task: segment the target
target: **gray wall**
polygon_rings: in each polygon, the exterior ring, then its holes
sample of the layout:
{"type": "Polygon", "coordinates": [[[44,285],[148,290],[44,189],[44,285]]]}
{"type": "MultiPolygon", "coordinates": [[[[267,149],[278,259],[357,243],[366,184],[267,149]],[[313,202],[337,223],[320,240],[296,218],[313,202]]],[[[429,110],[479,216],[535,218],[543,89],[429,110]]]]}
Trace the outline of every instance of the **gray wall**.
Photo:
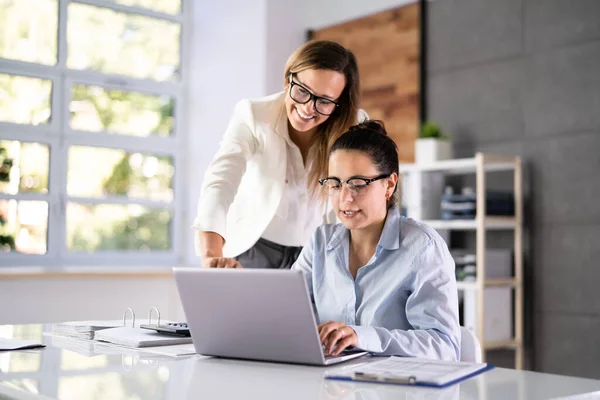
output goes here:
{"type": "Polygon", "coordinates": [[[455,150],[459,156],[472,156],[475,150],[522,156],[526,166],[526,213],[528,236],[526,247],[527,311],[526,316],[529,368],[545,372],[600,378],[600,38],[600,0],[438,0],[428,4],[428,116],[438,122],[455,138],[455,150]]]}

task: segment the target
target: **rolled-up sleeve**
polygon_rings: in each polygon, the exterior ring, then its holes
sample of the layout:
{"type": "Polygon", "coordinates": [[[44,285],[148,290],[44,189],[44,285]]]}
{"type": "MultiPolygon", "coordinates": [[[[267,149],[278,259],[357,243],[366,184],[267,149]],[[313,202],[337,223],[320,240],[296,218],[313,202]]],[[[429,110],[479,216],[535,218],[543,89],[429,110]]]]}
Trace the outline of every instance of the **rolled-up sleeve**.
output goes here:
{"type": "Polygon", "coordinates": [[[381,327],[365,326],[350,326],[357,332],[359,348],[384,355],[391,355],[417,357],[455,361],[460,359],[460,329],[458,317],[458,296],[455,277],[455,267],[454,262],[445,244],[441,238],[435,238],[428,242],[413,264],[411,292],[406,303],[406,317],[413,329],[405,330],[389,330],[381,327]]]}
{"type": "Polygon", "coordinates": [[[197,215],[192,225],[196,230],[214,232],[220,234],[226,241],[227,214],[237,192],[241,180],[246,170],[247,161],[257,149],[258,143],[251,121],[253,121],[251,105],[248,100],[243,100],[236,105],[234,114],[229,124],[218,151],[205,173],[198,205],[197,215]]]}

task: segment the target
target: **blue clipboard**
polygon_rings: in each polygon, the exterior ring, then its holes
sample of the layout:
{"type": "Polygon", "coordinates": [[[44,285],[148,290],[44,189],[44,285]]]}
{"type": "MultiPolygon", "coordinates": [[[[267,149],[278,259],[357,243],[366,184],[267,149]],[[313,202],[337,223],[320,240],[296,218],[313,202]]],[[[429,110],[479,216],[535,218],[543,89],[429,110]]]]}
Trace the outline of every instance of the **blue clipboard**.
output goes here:
{"type": "Polygon", "coordinates": [[[425,381],[419,381],[415,376],[397,377],[384,377],[366,374],[350,376],[334,375],[327,375],[325,379],[356,382],[365,383],[371,383],[395,385],[404,385],[433,388],[445,388],[473,377],[493,369],[495,366],[491,364],[487,364],[478,370],[449,382],[440,385],[425,381]]]}

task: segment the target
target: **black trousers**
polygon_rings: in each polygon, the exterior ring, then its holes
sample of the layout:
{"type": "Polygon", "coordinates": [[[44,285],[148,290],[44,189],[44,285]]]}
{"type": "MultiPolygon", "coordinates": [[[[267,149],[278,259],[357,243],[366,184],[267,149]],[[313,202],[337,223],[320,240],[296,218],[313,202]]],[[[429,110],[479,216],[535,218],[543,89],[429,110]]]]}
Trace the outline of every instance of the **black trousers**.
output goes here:
{"type": "Polygon", "coordinates": [[[286,246],[282,245],[260,238],[255,245],[245,252],[234,258],[241,264],[243,268],[260,268],[283,269],[290,269],[300,254],[302,247],[286,246]]]}

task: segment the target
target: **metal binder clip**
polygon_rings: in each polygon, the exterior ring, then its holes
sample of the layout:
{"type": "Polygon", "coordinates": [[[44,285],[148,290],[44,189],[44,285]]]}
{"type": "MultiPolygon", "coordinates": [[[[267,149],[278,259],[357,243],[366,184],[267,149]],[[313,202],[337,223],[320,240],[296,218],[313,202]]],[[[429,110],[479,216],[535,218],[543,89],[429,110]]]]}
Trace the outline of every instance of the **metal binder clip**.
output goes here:
{"type": "Polygon", "coordinates": [[[157,321],[156,326],[160,325],[160,314],[159,310],[155,307],[153,307],[149,310],[148,315],[148,325],[152,325],[151,320],[153,311],[156,311],[157,317],[157,321]]]}
{"type": "Polygon", "coordinates": [[[406,384],[415,384],[417,380],[415,376],[399,376],[401,377],[395,376],[388,376],[384,378],[385,382],[395,383],[406,384]]]}
{"type": "Polygon", "coordinates": [[[370,373],[360,372],[356,371],[353,376],[353,380],[357,381],[370,382],[382,382],[404,384],[416,384],[416,376],[404,376],[370,373]]]}
{"type": "Polygon", "coordinates": [[[128,312],[130,312],[132,317],[132,327],[135,327],[135,315],[134,311],[130,308],[127,308],[124,313],[123,316],[123,326],[126,326],[126,319],[128,312]]]}

